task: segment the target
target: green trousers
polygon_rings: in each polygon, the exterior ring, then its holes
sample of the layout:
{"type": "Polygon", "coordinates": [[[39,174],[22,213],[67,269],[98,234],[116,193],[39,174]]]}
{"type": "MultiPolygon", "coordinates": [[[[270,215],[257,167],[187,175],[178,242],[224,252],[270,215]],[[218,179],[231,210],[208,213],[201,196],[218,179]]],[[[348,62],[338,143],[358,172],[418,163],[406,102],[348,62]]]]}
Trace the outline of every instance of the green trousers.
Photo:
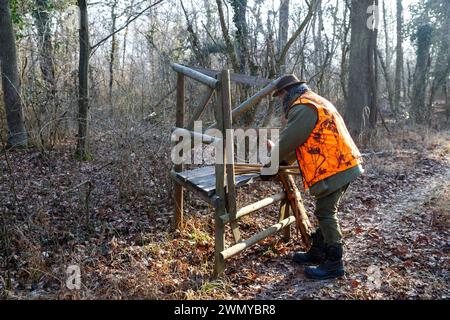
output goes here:
{"type": "Polygon", "coordinates": [[[314,213],[318,220],[320,230],[321,230],[326,244],[337,244],[342,242],[342,234],[340,229],[339,222],[337,215],[339,205],[349,185],[347,184],[330,194],[326,196],[322,197],[316,199],[316,208],[314,213]]]}

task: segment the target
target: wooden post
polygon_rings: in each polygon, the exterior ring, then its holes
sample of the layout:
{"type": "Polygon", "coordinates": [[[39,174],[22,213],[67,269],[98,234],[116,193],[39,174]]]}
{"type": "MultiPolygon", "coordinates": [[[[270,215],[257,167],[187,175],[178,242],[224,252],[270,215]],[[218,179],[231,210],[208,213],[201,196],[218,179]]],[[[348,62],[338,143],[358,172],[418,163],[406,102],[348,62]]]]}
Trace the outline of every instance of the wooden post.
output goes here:
{"type": "MultiPolygon", "coordinates": [[[[223,273],[225,266],[223,257],[221,253],[225,248],[225,226],[220,217],[226,213],[225,181],[225,154],[223,156],[223,163],[218,163],[218,155],[216,154],[215,174],[216,180],[216,187],[217,205],[215,209],[215,250],[214,273],[214,277],[218,277],[223,273]]],[[[217,100],[215,106],[216,121],[219,125],[219,130],[223,131],[222,85],[223,84],[219,81],[217,92],[217,100]]],[[[225,139],[222,139],[222,150],[225,152],[225,139]]]]}
{"type": "Polygon", "coordinates": [[[280,174],[279,177],[287,194],[287,198],[293,211],[294,217],[295,215],[297,229],[301,232],[302,239],[307,246],[311,245],[310,244],[310,236],[312,232],[311,224],[310,223],[304,207],[300,192],[299,191],[292,176],[280,174]]]}
{"type": "MultiPolygon", "coordinates": [[[[289,217],[289,209],[290,209],[289,205],[289,201],[286,198],[281,201],[279,215],[279,222],[280,222],[289,217]]],[[[291,237],[290,225],[283,229],[283,238],[284,242],[289,242],[291,237]]]]}
{"type": "Polygon", "coordinates": [[[236,211],[237,213],[236,202],[237,199],[236,194],[235,178],[234,157],[234,134],[227,138],[227,131],[232,129],[231,93],[230,82],[230,74],[229,70],[223,70],[220,78],[222,97],[223,127],[223,137],[225,141],[225,153],[226,169],[227,189],[226,198],[228,215],[229,213],[231,219],[230,223],[235,241],[237,243],[241,240],[241,236],[236,219],[236,211]]]}
{"type": "MultiPolygon", "coordinates": [[[[177,91],[176,114],[176,127],[184,128],[185,108],[185,78],[183,74],[177,72],[177,91]]],[[[182,230],[184,225],[183,212],[183,187],[179,184],[175,182],[174,192],[175,214],[175,218],[174,225],[175,229],[182,230]]],[[[183,165],[179,164],[174,166],[174,172],[181,172],[183,169],[183,165]]]]}

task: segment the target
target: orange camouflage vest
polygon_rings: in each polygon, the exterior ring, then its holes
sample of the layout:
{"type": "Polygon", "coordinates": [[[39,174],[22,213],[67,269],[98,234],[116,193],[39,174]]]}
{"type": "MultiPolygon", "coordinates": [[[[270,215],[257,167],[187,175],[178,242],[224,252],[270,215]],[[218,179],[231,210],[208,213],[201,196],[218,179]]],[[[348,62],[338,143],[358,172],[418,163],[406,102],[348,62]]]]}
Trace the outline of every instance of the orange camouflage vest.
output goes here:
{"type": "Polygon", "coordinates": [[[304,144],[300,145],[296,150],[297,159],[302,173],[305,189],[308,189],[316,183],[335,174],[356,166],[362,163],[362,158],[360,153],[349,133],[341,116],[331,102],[313,92],[309,91],[298,98],[291,106],[298,104],[308,104],[313,106],[317,109],[318,115],[318,119],[315,127],[309,137],[304,144]]]}

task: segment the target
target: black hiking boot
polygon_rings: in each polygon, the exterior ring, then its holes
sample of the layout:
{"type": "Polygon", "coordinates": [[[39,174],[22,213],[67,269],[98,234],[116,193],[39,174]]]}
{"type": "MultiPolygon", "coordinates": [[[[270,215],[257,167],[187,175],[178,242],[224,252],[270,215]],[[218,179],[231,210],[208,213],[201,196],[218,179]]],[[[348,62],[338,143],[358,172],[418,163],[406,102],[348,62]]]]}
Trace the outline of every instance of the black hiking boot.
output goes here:
{"type": "Polygon", "coordinates": [[[344,265],[342,258],[343,254],[343,248],[342,244],[334,244],[332,245],[328,245],[326,251],[326,258],[322,261],[320,265],[316,267],[306,267],[304,272],[308,278],[320,280],[329,279],[340,277],[345,274],[344,265]]]}
{"type": "Polygon", "coordinates": [[[319,228],[311,235],[312,245],[308,252],[298,252],[294,253],[293,257],[293,261],[299,264],[317,264],[321,262],[325,257],[325,251],[326,247],[325,245],[323,236],[319,228]]]}

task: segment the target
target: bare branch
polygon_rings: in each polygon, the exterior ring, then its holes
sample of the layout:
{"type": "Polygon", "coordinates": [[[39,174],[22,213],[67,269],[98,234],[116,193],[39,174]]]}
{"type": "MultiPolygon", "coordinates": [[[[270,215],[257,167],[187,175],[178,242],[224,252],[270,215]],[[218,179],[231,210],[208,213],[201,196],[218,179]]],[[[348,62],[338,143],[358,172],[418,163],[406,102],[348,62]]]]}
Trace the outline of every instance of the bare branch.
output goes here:
{"type": "Polygon", "coordinates": [[[222,6],[222,0],[216,0],[221,26],[222,32],[226,45],[229,57],[230,57],[231,62],[234,72],[239,72],[239,66],[237,56],[229,34],[228,28],[226,23],[222,6]]]}
{"type": "Polygon", "coordinates": [[[305,18],[299,27],[293,34],[286,44],[277,60],[278,65],[281,61],[284,61],[287,54],[290,48],[295,41],[298,37],[303,31],[311,19],[317,3],[317,0],[311,0],[311,2],[305,1],[308,5],[308,12],[305,18]]]}
{"type": "Polygon", "coordinates": [[[95,44],[96,45],[91,46],[91,51],[93,52],[101,45],[109,39],[114,35],[120,32],[127,27],[134,21],[137,19],[150,9],[158,5],[164,1],[165,0],[158,0],[158,1],[150,5],[138,13],[134,16],[129,18],[124,25],[119,28],[114,32],[110,34],[95,44]]]}

